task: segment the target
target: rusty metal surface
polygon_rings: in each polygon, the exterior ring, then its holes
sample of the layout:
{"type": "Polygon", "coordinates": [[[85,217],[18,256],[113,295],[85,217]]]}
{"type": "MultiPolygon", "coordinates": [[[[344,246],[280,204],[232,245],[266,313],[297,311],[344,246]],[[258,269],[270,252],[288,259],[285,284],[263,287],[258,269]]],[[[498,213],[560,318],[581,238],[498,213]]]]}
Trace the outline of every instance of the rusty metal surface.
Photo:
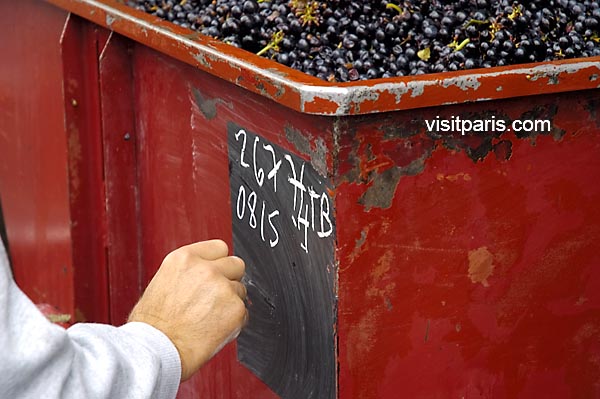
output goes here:
{"type": "Polygon", "coordinates": [[[230,82],[303,113],[325,115],[355,115],[467,102],[596,88],[600,88],[600,57],[569,60],[468,71],[337,84],[328,83],[250,53],[225,44],[145,13],[130,8],[115,0],[45,0],[59,7],[72,12],[141,43],[230,82]]]}
{"type": "Polygon", "coordinates": [[[339,161],[337,193],[339,260],[339,332],[340,398],[560,398],[600,398],[600,232],[600,188],[596,182],[600,173],[600,91],[566,94],[427,109],[375,117],[345,119],[338,127],[339,161]],[[474,119],[502,115],[516,120],[532,114],[551,120],[553,129],[547,134],[482,133],[461,137],[426,132],[423,120],[456,115],[474,119]]]}

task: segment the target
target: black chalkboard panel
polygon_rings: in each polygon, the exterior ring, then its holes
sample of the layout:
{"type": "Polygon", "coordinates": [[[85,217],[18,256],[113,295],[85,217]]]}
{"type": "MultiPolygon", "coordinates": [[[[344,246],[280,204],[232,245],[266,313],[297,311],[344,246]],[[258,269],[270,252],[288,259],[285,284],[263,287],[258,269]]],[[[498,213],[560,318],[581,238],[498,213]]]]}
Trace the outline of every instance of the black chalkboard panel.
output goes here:
{"type": "Polygon", "coordinates": [[[237,340],[238,359],[276,393],[284,399],[311,398],[327,399],[336,397],[335,325],[336,307],[335,281],[337,273],[334,260],[335,222],[329,183],[307,162],[259,136],[233,123],[228,123],[230,183],[234,253],[246,261],[246,275],[244,281],[248,289],[248,305],[250,321],[237,340]]]}

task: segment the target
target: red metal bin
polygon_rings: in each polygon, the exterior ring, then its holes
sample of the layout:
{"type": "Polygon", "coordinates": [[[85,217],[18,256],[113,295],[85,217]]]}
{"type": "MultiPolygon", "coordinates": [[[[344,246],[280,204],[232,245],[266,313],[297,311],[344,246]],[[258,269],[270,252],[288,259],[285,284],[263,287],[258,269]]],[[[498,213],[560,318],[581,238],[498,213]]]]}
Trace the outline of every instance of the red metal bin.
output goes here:
{"type": "Polygon", "coordinates": [[[196,377],[182,385],[179,397],[244,398],[397,398],[600,398],[600,187],[594,183],[600,174],[600,58],[582,59],[457,73],[331,85],[108,0],[30,0],[11,3],[0,15],[0,185],[16,279],[35,302],[51,304],[77,321],[122,322],[166,253],[183,243],[223,236],[248,261],[251,322],[248,333],[212,360],[196,377]],[[550,132],[485,131],[466,135],[428,131],[425,121],[456,120],[550,120],[550,132]]]}

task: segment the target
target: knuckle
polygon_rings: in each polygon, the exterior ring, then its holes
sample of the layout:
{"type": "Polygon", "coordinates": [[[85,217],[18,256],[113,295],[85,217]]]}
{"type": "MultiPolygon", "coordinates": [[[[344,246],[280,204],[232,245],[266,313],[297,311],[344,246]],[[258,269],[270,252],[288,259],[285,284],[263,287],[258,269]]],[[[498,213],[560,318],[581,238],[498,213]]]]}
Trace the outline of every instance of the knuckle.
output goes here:
{"type": "Polygon", "coordinates": [[[188,265],[192,259],[192,255],[188,248],[183,247],[175,250],[171,252],[165,257],[169,262],[182,265],[188,265]]]}
{"type": "Polygon", "coordinates": [[[229,249],[227,243],[224,241],[220,239],[213,239],[215,240],[211,240],[211,245],[213,246],[217,249],[225,253],[228,253],[229,249]]]}
{"type": "Polygon", "coordinates": [[[235,259],[235,260],[239,265],[239,266],[242,270],[244,273],[246,266],[245,262],[242,258],[235,256],[231,257],[235,259]]]}
{"type": "Polygon", "coordinates": [[[243,298],[245,295],[245,288],[242,284],[238,282],[234,282],[233,285],[235,293],[238,297],[243,298]]]}

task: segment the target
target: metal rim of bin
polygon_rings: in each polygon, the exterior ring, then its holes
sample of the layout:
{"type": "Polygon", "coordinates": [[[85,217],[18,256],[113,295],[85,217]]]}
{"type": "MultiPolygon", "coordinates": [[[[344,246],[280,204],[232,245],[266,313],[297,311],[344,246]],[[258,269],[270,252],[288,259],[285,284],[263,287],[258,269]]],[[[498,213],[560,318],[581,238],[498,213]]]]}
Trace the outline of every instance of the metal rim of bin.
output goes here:
{"type": "Polygon", "coordinates": [[[308,114],[341,116],[365,114],[451,104],[589,89],[600,88],[600,57],[583,58],[473,70],[342,83],[330,83],[232,46],[135,9],[113,0],[45,0],[48,2],[184,62],[246,89],[271,99],[294,110],[308,114]]]}

